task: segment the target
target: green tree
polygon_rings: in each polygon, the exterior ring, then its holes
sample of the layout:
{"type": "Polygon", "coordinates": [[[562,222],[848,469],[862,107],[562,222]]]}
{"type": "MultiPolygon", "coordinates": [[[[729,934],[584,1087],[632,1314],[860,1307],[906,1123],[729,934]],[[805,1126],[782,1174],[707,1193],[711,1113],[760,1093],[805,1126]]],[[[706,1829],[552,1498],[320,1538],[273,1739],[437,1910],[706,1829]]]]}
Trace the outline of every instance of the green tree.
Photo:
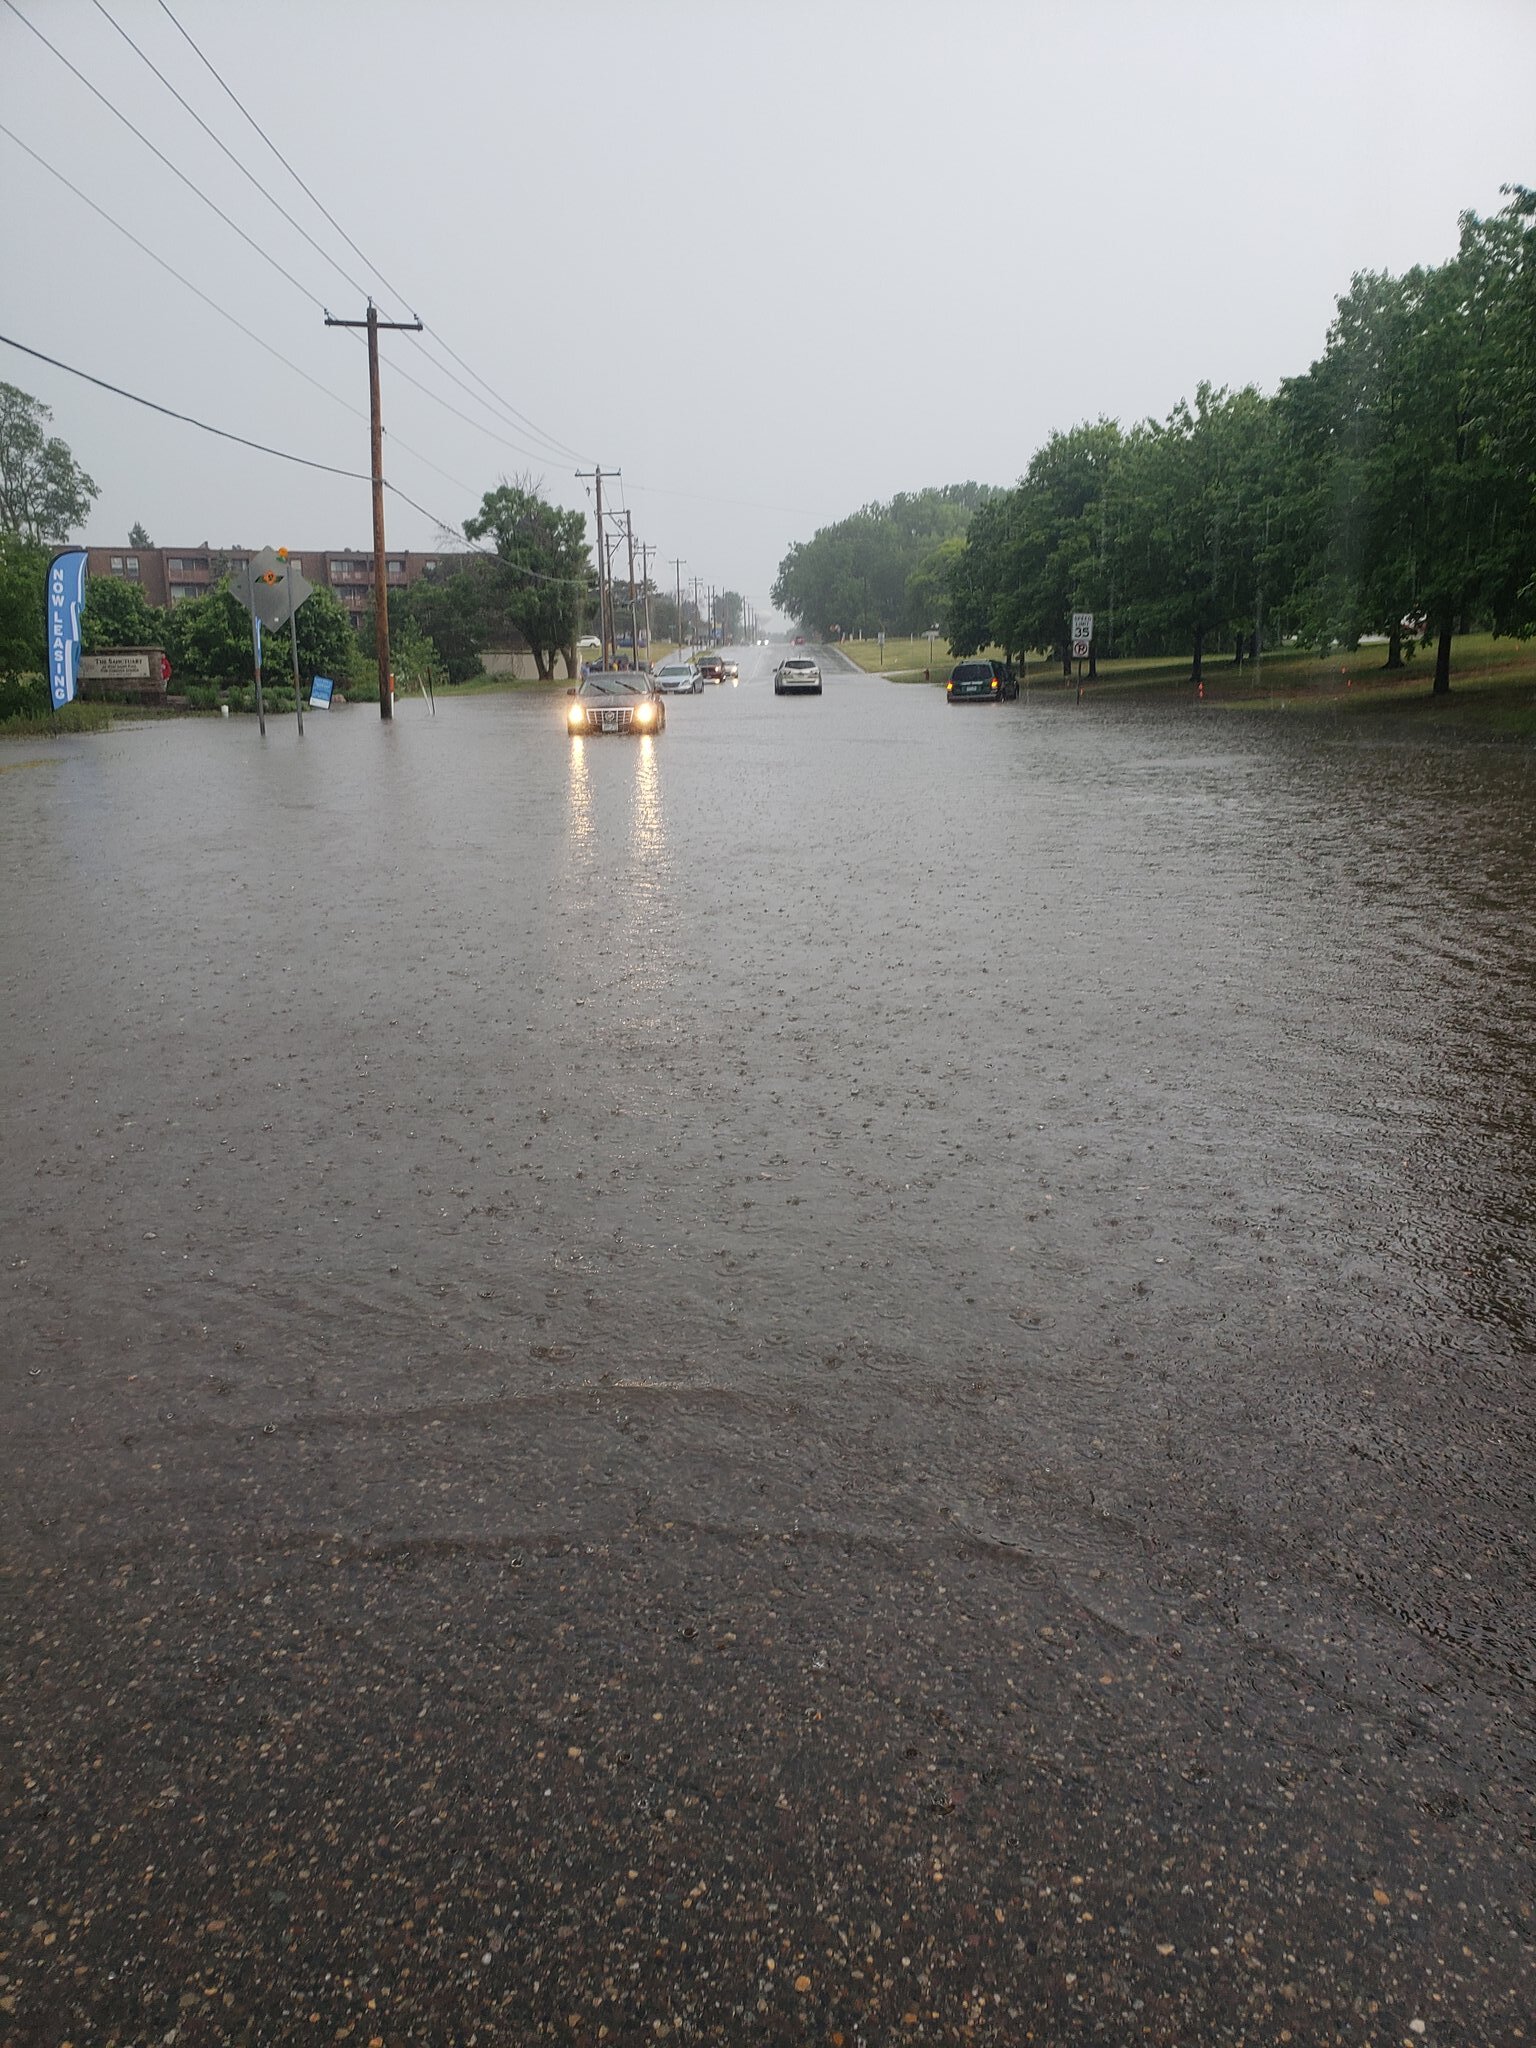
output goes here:
{"type": "MultiPolygon", "coordinates": [[[[390,595],[391,644],[407,628],[430,641],[446,683],[459,684],[483,673],[482,655],[489,644],[488,580],[478,564],[474,570],[461,570],[439,581],[427,577],[390,595]]],[[[360,629],[362,644],[371,649],[375,640],[371,606],[360,629]]]]}
{"type": "MultiPolygon", "coordinates": [[[[164,643],[178,684],[204,683],[226,688],[250,682],[252,671],[252,638],[250,614],[223,584],[208,595],[178,603],[165,616],[164,643]]],[[[348,617],[330,590],[315,588],[296,613],[300,678],[306,688],[316,674],[325,674],[345,686],[362,672],[348,617]]],[[[292,682],[292,652],[288,626],[262,635],[262,672],[264,684],[279,686],[292,682]]]]}
{"type": "Polygon", "coordinates": [[[936,624],[948,635],[951,578],[967,544],[965,534],[955,534],[938,543],[907,575],[905,589],[905,611],[907,620],[923,619],[926,624],[936,624]]]}
{"type": "Polygon", "coordinates": [[[140,522],[135,522],[130,529],[128,540],[128,545],[135,548],[148,548],[152,546],[148,532],[140,522]]]}
{"type": "Polygon", "coordinates": [[[1116,423],[1101,419],[1052,436],[1036,453],[1018,486],[980,509],[971,522],[964,549],[948,566],[950,644],[960,654],[999,644],[1010,654],[1032,647],[1056,650],[1069,672],[1071,612],[1084,608],[1096,612],[1096,629],[1107,631],[1115,600],[1115,557],[1111,544],[1110,506],[1118,502],[1124,440],[1116,423]]]}
{"type": "Polygon", "coordinates": [[[88,583],[82,622],[82,650],[87,653],[122,646],[163,646],[168,620],[167,612],[148,603],[140,587],[119,577],[92,577],[88,583]]]}
{"type": "Polygon", "coordinates": [[[65,542],[73,528],[82,524],[99,492],[95,483],[75,462],[64,440],[45,432],[52,410],[16,387],[0,381],[0,531],[38,543],[65,542]]]}
{"type": "Polygon", "coordinates": [[[1143,644],[1192,650],[1191,681],[1202,680],[1205,648],[1225,635],[1251,632],[1257,613],[1266,545],[1266,512],[1276,473],[1272,403],[1251,387],[1233,393],[1201,383],[1193,406],[1182,400],[1164,423],[1151,423],[1127,439],[1121,464],[1115,559],[1129,632],[1143,644]]]}
{"type": "Polygon", "coordinates": [[[1441,266],[1412,269],[1400,278],[1361,273],[1338,301],[1321,358],[1281,389],[1280,410],[1298,455],[1293,471],[1301,520],[1297,609],[1320,642],[1376,630],[1389,634],[1388,666],[1399,664],[1403,618],[1423,620],[1438,640],[1433,691],[1449,690],[1452,636],[1477,616],[1501,631],[1529,631],[1536,622],[1536,510],[1530,485],[1536,464],[1536,197],[1518,186],[1495,216],[1463,215],[1457,255],[1441,266]]]}
{"type": "Polygon", "coordinates": [[[593,572],[583,513],[554,507],[523,481],[504,483],[484,497],[480,511],[463,523],[469,540],[493,539],[497,559],[486,565],[488,611],[499,610],[529,644],[542,680],[552,679],[555,655],[564,653],[570,674],[576,673],[575,644],[581,629],[586,591],[593,572]]]}
{"type": "Polygon", "coordinates": [[[12,534],[0,533],[0,677],[11,678],[24,674],[42,673],[46,666],[46,582],[49,550],[12,534]]]}
{"type": "Polygon", "coordinates": [[[944,540],[963,534],[978,508],[992,496],[990,487],[969,483],[898,494],[887,503],[872,503],[793,547],[782,560],[771,591],[773,604],[816,636],[923,630],[932,620],[909,590],[909,578],[944,540]]]}

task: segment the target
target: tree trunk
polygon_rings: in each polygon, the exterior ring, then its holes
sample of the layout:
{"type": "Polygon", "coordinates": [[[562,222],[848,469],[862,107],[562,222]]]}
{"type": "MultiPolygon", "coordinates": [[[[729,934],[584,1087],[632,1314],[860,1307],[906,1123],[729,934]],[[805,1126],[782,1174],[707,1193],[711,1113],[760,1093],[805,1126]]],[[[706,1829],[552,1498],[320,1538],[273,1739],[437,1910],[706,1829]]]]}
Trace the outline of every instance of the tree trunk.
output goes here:
{"type": "Polygon", "coordinates": [[[1062,645],[1062,670],[1064,680],[1070,682],[1072,678],[1072,643],[1070,629],[1070,620],[1064,628],[1064,635],[1062,645]]]}
{"type": "Polygon", "coordinates": [[[1091,638],[1089,643],[1088,670],[1088,680],[1097,680],[1097,640],[1096,635],[1091,638]]]}
{"type": "Polygon", "coordinates": [[[1235,637],[1233,661],[1234,666],[1241,667],[1244,659],[1244,636],[1240,632],[1235,637]]]}
{"type": "Polygon", "coordinates": [[[1191,682],[1198,684],[1203,680],[1203,627],[1197,627],[1195,631],[1192,665],[1191,682]]]}
{"type": "Polygon", "coordinates": [[[552,656],[543,646],[534,646],[532,650],[536,663],[539,680],[547,682],[552,680],[552,656]]]}
{"type": "Polygon", "coordinates": [[[1453,625],[1451,616],[1447,613],[1441,620],[1439,628],[1436,663],[1432,694],[1448,694],[1450,689],[1450,666],[1453,625]]]}
{"type": "Polygon", "coordinates": [[[1389,670],[1401,670],[1404,665],[1402,654],[1402,630],[1400,618],[1395,618],[1390,629],[1389,638],[1388,655],[1385,666],[1389,670]]]}

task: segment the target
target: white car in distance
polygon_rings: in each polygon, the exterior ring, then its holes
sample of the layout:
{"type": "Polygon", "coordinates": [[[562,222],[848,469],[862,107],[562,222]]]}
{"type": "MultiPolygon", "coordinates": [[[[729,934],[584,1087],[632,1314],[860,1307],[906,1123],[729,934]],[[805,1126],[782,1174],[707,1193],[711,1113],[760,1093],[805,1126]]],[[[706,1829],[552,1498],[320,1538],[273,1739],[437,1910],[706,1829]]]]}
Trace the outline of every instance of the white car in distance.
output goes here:
{"type": "Polygon", "coordinates": [[[655,672],[653,680],[658,691],[668,694],[703,694],[703,678],[691,659],[666,661],[655,672]]]}
{"type": "Polygon", "coordinates": [[[822,677],[819,665],[813,656],[791,655],[782,660],[775,673],[774,688],[776,695],[797,692],[822,693],[822,677]]]}

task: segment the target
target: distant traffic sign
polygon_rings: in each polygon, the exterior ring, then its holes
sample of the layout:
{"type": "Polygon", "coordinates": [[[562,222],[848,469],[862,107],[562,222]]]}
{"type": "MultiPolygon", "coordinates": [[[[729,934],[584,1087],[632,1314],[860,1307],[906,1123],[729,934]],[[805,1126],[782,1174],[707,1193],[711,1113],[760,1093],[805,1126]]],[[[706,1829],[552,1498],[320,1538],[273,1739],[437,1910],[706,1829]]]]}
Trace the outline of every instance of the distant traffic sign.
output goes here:
{"type": "Polygon", "coordinates": [[[1074,659],[1085,659],[1089,657],[1093,636],[1094,614],[1090,612],[1075,612],[1072,616],[1072,655],[1074,659]]]}

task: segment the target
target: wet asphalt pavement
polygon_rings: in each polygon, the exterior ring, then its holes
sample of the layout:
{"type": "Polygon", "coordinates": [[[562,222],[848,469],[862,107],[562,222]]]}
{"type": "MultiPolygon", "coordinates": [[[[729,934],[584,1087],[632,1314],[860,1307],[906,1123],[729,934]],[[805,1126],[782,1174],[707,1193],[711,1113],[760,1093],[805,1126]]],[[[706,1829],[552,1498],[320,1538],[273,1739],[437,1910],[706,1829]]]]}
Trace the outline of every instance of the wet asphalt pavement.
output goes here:
{"type": "Polygon", "coordinates": [[[0,1524],[0,2043],[753,2042],[1514,2043],[1533,2039],[1533,1474],[1532,755],[1520,749],[1372,745],[1367,729],[1031,698],[989,708],[831,670],[823,699],[775,700],[760,648],[734,687],[675,702],[657,740],[566,740],[562,698],[494,695],[307,721],[194,721],[3,751],[5,1095],[0,1120],[5,1266],[0,1524]]]}

